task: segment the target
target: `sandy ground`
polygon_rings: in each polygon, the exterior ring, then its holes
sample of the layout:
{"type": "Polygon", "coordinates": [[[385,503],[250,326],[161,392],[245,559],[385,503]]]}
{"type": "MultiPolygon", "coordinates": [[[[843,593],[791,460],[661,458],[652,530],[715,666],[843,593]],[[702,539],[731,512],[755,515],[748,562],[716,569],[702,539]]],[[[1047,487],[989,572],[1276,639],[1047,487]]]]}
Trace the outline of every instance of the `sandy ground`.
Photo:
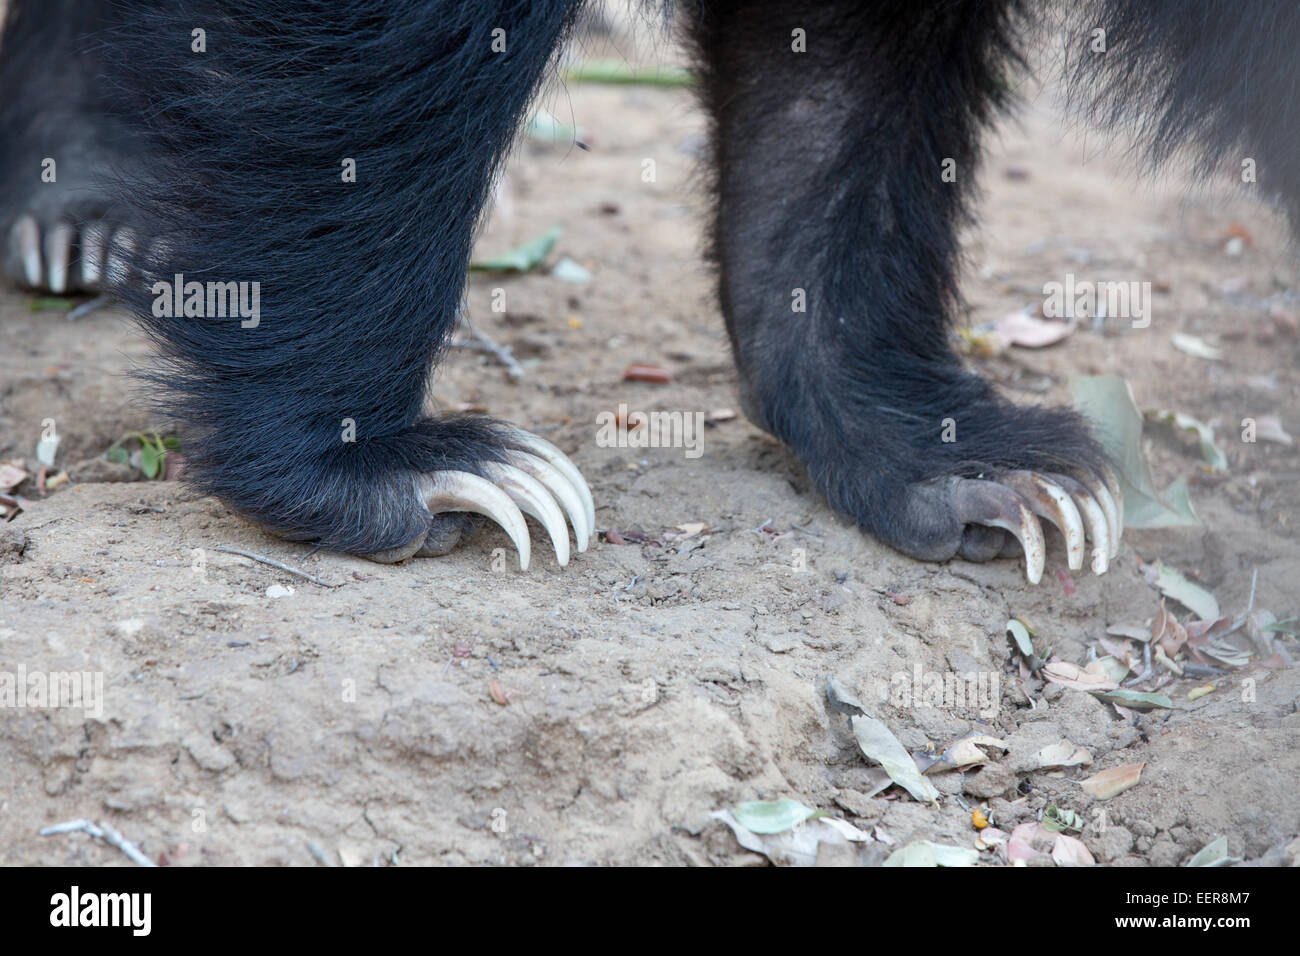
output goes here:
{"type": "MultiPolygon", "coordinates": [[[[1067,402],[1072,375],[1125,374],[1143,407],[1173,408],[1217,425],[1230,470],[1209,476],[1192,442],[1149,429],[1157,484],[1188,475],[1203,528],[1128,532],[1123,555],[1107,575],[1065,578],[1058,548],[1039,587],[1026,585],[1019,562],[918,564],[869,539],[827,509],[789,453],[740,418],[711,423],[698,458],[679,448],[623,449],[597,445],[597,415],[617,409],[706,412],[738,407],[729,352],[709,273],[699,260],[703,203],[693,184],[704,124],[687,91],[574,84],[545,104],[580,130],[591,151],[527,142],[518,152],[479,255],[497,254],[560,224],[566,229],[547,263],[570,256],[593,274],[586,285],[540,273],[471,281],[471,319],[524,361],[518,382],[483,352],[455,350],[433,389],[446,406],[475,406],[545,435],[572,454],[596,491],[598,527],[620,532],[559,569],[535,532],[535,568],[522,574],[498,558],[506,538],[486,528],[451,556],[388,567],[273,540],[175,482],[120,482],[124,470],[95,460],[122,433],[151,423],[125,373],[148,359],[146,344],[120,311],[99,311],[73,325],[9,289],[0,294],[0,459],[31,462],[43,419],[55,419],[70,483],[43,497],[27,482],[28,510],[0,529],[0,672],[76,670],[103,674],[103,713],[55,707],[0,709],[0,863],[119,864],[125,856],[83,834],[39,837],[40,828],[81,816],[111,824],[152,859],[171,864],[648,863],[746,865],[765,862],[709,814],[742,801],[793,797],[869,832],[868,862],[916,838],[971,847],[971,810],[983,807],[1005,833],[1054,806],[1079,814],[1082,841],[1100,863],[1176,865],[1222,834],[1235,858],[1276,863],[1296,858],[1300,671],[1250,662],[1190,701],[1201,679],[1164,682],[1174,708],[1124,716],[1085,692],[1046,683],[1021,668],[1003,627],[1017,615],[1037,628],[1039,649],[1081,666],[1108,625],[1142,623],[1160,608],[1137,563],[1158,558],[1209,588],[1228,615],[1245,609],[1256,570],[1255,609],[1297,614],[1300,455],[1294,446],[1238,441],[1241,418],[1274,414],[1293,433],[1300,424],[1300,339],[1295,335],[1296,284],[1280,221],[1241,193],[1181,179],[1141,182],[1100,139],[1062,125],[1051,96],[1026,85],[1027,111],[993,136],[964,290],[976,325],[1042,302],[1042,285],[1066,275],[1152,281],[1155,317],[1149,330],[1082,328],[1060,345],[972,360],[1018,400],[1067,402]],[[936,774],[937,808],[886,789],[823,691],[832,674],[914,752],[979,730],[1005,740],[982,769],[936,774]],[[900,702],[888,692],[917,669],[998,675],[1001,690],[991,711],[900,702]],[[1102,804],[1077,782],[1098,770],[1144,762],[1140,784],[1102,804]],[[1035,754],[1064,739],[1089,751],[1090,766],[1044,769],[1035,754]],[[214,547],[248,548],[339,584],[329,589],[214,547]],[[1190,356],[1170,345],[1177,331],[1220,345],[1221,362],[1190,356]],[[628,363],[651,362],[672,372],[666,386],[622,380],[628,363]],[[492,312],[493,288],[505,288],[508,311],[492,312]],[[643,159],[655,160],[656,181],[642,181],[643,159]],[[1224,244],[1245,231],[1239,256],[1224,244]]],[[[1005,851],[984,850],[984,863],[1007,863],[1005,851]]]]}

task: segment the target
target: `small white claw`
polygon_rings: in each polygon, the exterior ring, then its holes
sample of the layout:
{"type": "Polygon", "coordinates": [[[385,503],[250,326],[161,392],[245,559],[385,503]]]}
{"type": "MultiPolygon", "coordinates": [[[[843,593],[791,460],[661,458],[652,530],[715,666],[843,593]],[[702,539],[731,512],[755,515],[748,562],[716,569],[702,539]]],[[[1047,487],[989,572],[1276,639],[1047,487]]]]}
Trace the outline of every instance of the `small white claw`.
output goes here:
{"type": "Polygon", "coordinates": [[[15,245],[23,266],[25,280],[30,287],[37,288],[41,287],[42,267],[40,244],[40,229],[35,219],[29,215],[23,215],[12,226],[11,240],[15,245]]]}
{"type": "Polygon", "coordinates": [[[1107,487],[1108,483],[1090,474],[1080,475],[1081,481],[1096,500],[1105,514],[1110,535],[1110,559],[1116,558],[1119,554],[1123,523],[1122,506],[1116,499],[1119,490],[1116,485],[1114,493],[1107,487]]]}
{"type": "Polygon", "coordinates": [[[563,508],[572,525],[577,548],[580,553],[587,550],[591,529],[587,522],[585,506],[577,491],[567,478],[558,470],[539,457],[521,451],[513,451],[507,454],[510,462],[536,479],[549,490],[563,508]]]}
{"type": "Polygon", "coordinates": [[[482,514],[499,524],[510,538],[518,551],[521,570],[527,570],[530,562],[530,541],[526,523],[522,513],[507,494],[487,479],[463,471],[444,471],[416,478],[416,491],[431,513],[439,513],[456,511],[482,514]]]}
{"type": "Polygon", "coordinates": [[[1034,513],[1048,519],[1061,531],[1067,546],[1067,558],[1069,569],[1078,571],[1083,567],[1085,548],[1084,526],[1078,509],[1064,488],[1053,481],[1034,473],[1021,471],[1007,474],[1001,482],[1018,493],[1034,513]]]}
{"type": "Polygon", "coordinates": [[[522,512],[535,518],[543,525],[551,539],[560,566],[566,566],[569,560],[568,527],[560,510],[548,490],[542,483],[514,465],[493,463],[484,466],[484,471],[488,478],[506,493],[522,512]]]}
{"type": "Polygon", "coordinates": [[[1051,479],[1056,482],[1070,494],[1080,513],[1087,531],[1087,536],[1092,544],[1092,569],[1097,576],[1106,573],[1112,553],[1109,520],[1098,502],[1083,484],[1066,475],[1053,475],[1051,479]]]}
{"type": "Polygon", "coordinates": [[[60,294],[66,291],[73,235],[72,227],[66,223],[59,223],[47,231],[45,238],[45,258],[48,270],[48,287],[53,293],[60,294]]]}
{"type": "Polygon", "coordinates": [[[587,483],[576,466],[562,451],[545,439],[520,429],[512,429],[511,436],[519,445],[546,461],[562,473],[570,482],[580,495],[589,527],[595,529],[594,501],[587,483]]]}
{"type": "Polygon", "coordinates": [[[86,225],[82,232],[80,248],[81,281],[86,288],[97,288],[103,275],[107,236],[107,229],[102,223],[94,222],[86,225]]]}

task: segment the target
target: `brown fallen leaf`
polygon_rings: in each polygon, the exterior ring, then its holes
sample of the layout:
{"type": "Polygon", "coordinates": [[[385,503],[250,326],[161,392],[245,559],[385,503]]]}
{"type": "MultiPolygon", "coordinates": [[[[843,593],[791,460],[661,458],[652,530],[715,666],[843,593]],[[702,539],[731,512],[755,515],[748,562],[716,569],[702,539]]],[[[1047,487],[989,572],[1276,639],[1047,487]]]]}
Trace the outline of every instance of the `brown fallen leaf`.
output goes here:
{"type": "Polygon", "coordinates": [[[1151,626],[1151,641],[1164,650],[1167,656],[1173,658],[1188,640],[1188,632],[1165,606],[1165,599],[1162,597],[1160,608],[1153,618],[1151,626]]]}
{"type": "Polygon", "coordinates": [[[1090,795],[1099,800],[1107,800],[1130,788],[1138,783],[1146,762],[1127,764],[1101,771],[1079,783],[1090,795]]]}

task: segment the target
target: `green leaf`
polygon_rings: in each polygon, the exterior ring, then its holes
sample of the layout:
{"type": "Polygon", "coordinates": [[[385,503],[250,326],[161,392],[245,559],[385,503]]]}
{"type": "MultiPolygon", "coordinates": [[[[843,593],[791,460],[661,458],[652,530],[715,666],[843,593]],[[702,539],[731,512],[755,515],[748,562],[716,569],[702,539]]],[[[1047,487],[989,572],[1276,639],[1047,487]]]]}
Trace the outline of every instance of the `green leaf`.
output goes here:
{"type": "Polygon", "coordinates": [[[775,801],[751,801],[737,805],[733,811],[736,821],[752,832],[760,834],[773,834],[787,831],[808,820],[823,814],[792,799],[785,798],[775,801]]]}
{"type": "Polygon", "coordinates": [[[140,451],[140,467],[145,476],[150,479],[156,478],[160,473],[165,452],[161,452],[149,443],[142,443],[140,451]]]}
{"type": "Polygon", "coordinates": [[[121,464],[129,464],[130,458],[130,453],[123,447],[117,446],[109,449],[105,452],[104,456],[108,461],[121,464]]]}
{"type": "Polygon", "coordinates": [[[1188,501],[1185,480],[1176,481],[1163,497],[1157,492],[1141,445],[1143,418],[1128,383],[1120,376],[1081,377],[1073,383],[1074,403],[1077,409],[1094,423],[1101,444],[1115,465],[1124,500],[1124,526],[1134,528],[1195,526],[1201,523],[1188,501]]]}
{"type": "Polygon", "coordinates": [[[1082,825],[1077,814],[1073,811],[1059,809],[1053,805],[1049,805],[1043,812],[1042,825],[1048,830],[1054,832],[1064,832],[1069,830],[1082,831],[1082,825]]]}
{"type": "Polygon", "coordinates": [[[504,254],[489,259],[471,262],[470,271],[502,273],[515,272],[527,272],[541,265],[557,240],[563,233],[562,227],[556,225],[542,235],[504,254]]]}

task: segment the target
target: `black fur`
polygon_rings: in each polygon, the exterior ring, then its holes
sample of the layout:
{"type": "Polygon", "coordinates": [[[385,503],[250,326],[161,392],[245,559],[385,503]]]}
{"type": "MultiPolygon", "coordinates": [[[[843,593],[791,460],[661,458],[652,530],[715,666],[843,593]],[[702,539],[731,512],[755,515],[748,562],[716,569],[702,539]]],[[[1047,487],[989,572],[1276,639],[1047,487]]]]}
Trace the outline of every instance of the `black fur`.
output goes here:
{"type": "MultiPolygon", "coordinates": [[[[86,171],[93,214],[135,224],[163,244],[125,294],[163,356],[151,376],[164,390],[163,408],[184,424],[189,481],[278,533],[361,554],[401,547],[430,523],[409,485],[414,474],[448,468],[476,471],[508,442],[495,422],[428,416],[425,385],[458,313],[473,236],[493,178],[556,47],[569,32],[582,3],[563,0],[301,0],[238,0],[220,3],[12,2],[0,67],[0,230],[22,209],[38,175],[32,156],[65,155],[86,171]],[[261,283],[261,322],[253,329],[232,320],[155,317],[150,284],[177,271],[191,279],[261,283]],[[356,159],[357,183],[340,182],[342,159],[356,159]],[[206,53],[191,52],[192,28],[206,30],[206,53]],[[494,29],[504,29],[508,52],[492,52],[494,29]],[[356,442],[341,441],[345,418],[355,422],[356,442]],[[89,157],[112,158],[111,176],[89,157]]],[[[900,550],[926,559],[990,553],[986,532],[963,528],[952,512],[950,480],[1021,468],[1068,472],[1101,467],[1101,451],[1071,410],[1013,406],[965,368],[950,347],[950,318],[957,305],[958,230],[967,216],[982,131],[1008,103],[1025,36],[1043,7],[1013,0],[704,0],[678,4],[678,16],[698,55],[702,99],[713,120],[718,215],[711,246],[720,271],[721,301],[751,416],[795,449],[833,505],[900,550]],[[956,420],[956,443],[940,441],[945,418],[956,420]],[[791,311],[793,290],[805,290],[807,312],[791,311]],[[806,31],[807,53],[792,51],[794,29],[806,31]],[[956,183],[942,181],[943,160],[955,160],[956,183]]],[[[1215,160],[1237,144],[1259,149],[1260,167],[1295,215],[1300,188],[1298,73],[1291,64],[1300,16],[1292,0],[1239,5],[1228,0],[1103,0],[1067,16],[1067,39],[1080,100],[1107,123],[1135,122],[1160,159],[1185,140],[1215,160]],[[1087,58],[1087,31],[1107,28],[1109,53],[1087,58]]],[[[66,216],[88,214],[69,201],[66,216]]]]}

